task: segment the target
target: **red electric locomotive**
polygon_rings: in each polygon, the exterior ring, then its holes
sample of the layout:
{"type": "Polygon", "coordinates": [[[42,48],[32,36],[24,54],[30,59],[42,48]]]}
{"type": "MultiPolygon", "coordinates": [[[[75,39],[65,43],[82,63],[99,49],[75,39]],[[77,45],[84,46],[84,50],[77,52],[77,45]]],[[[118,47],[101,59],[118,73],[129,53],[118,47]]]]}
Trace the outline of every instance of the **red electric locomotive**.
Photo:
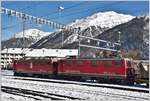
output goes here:
{"type": "Polygon", "coordinates": [[[63,59],[55,61],[52,60],[54,59],[38,59],[18,60],[14,61],[14,69],[15,75],[20,75],[24,74],[29,75],[37,75],[37,74],[50,76],[54,77],[58,77],[69,78],[72,80],[76,79],[81,80],[91,79],[96,80],[102,82],[102,81],[117,82],[132,84],[134,83],[135,73],[134,69],[132,65],[132,61],[128,59],[124,58],[120,59],[63,59]]]}
{"type": "Polygon", "coordinates": [[[46,75],[51,75],[54,71],[53,64],[50,62],[52,62],[51,59],[21,59],[19,60],[14,60],[13,65],[14,75],[20,76],[24,76],[29,75],[27,76],[32,76],[40,74],[41,76],[41,74],[46,75]]]}

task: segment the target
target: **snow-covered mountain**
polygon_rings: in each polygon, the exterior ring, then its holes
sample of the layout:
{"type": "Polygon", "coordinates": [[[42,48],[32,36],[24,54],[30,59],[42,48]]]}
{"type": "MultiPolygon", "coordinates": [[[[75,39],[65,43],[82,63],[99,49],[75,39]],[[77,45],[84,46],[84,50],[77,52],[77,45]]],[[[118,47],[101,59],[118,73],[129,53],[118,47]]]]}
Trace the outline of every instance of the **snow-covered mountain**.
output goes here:
{"type": "Polygon", "coordinates": [[[70,23],[69,26],[72,26],[74,29],[70,31],[71,30],[62,30],[55,32],[50,35],[46,36],[48,37],[43,38],[36,43],[32,46],[30,47],[37,47],[37,46],[41,48],[44,47],[52,48],[53,47],[61,46],[62,40],[62,33],[64,33],[64,42],[62,43],[68,44],[72,44],[70,43],[76,42],[78,41],[77,37],[77,33],[82,33],[82,35],[91,37],[95,37],[99,35],[105,31],[116,26],[121,24],[124,23],[128,22],[135,18],[134,16],[124,14],[120,14],[113,11],[110,11],[106,12],[102,12],[96,13],[92,15],[82,19],[78,19],[74,22],[70,23]],[[57,44],[54,44],[55,43],[57,44]]]}
{"type": "MultiPolygon", "coordinates": [[[[74,28],[79,28],[80,26],[81,31],[85,33],[84,34],[85,36],[94,37],[109,29],[121,24],[125,23],[133,19],[134,18],[135,18],[134,16],[122,14],[117,13],[113,11],[110,11],[106,12],[102,12],[96,13],[83,19],[78,20],[78,19],[74,22],[70,24],[68,24],[74,28]]],[[[72,35],[68,37],[65,41],[65,43],[71,43],[75,41],[79,41],[77,40],[77,36],[76,35],[72,35]]]]}
{"type": "Polygon", "coordinates": [[[102,28],[111,28],[115,26],[129,21],[130,20],[131,20],[136,17],[133,16],[124,14],[120,14],[113,11],[109,11],[107,12],[102,12],[96,13],[91,16],[85,17],[87,18],[79,19],[78,19],[74,22],[70,24],[69,25],[76,28],[79,27],[81,27],[81,29],[85,29],[91,26],[100,26],[102,28]]]}
{"type": "MultiPolygon", "coordinates": [[[[72,30],[63,30],[58,32],[54,32],[54,33],[43,38],[31,46],[33,48],[65,48],[70,49],[78,48],[78,40],[76,34],[79,33],[81,35],[93,37],[104,40],[107,40],[113,42],[117,42],[118,40],[118,36],[117,31],[121,32],[121,36],[122,50],[128,53],[128,51],[140,53],[141,59],[148,59],[148,55],[149,37],[148,31],[149,33],[149,17],[147,16],[143,16],[141,17],[136,17],[131,20],[130,20],[125,23],[120,24],[115,26],[112,28],[101,28],[100,26],[96,26],[94,25],[80,31],[78,27],[76,31],[72,30]],[[64,33],[64,43],[63,47],[62,46],[62,33],[64,33]]],[[[83,57],[90,54],[93,54],[96,50],[89,48],[87,49],[86,47],[85,50],[82,46],[81,53],[83,57]]],[[[81,41],[81,43],[85,43],[89,44],[88,41],[89,40],[80,39],[81,41]]],[[[117,21],[119,19],[118,17],[117,21]]],[[[90,55],[92,56],[94,55],[90,55]]],[[[91,44],[92,46],[92,43],[91,44]]]]}
{"type": "Polygon", "coordinates": [[[15,36],[7,40],[3,41],[2,42],[2,49],[5,48],[22,48],[22,47],[26,48],[35,43],[39,40],[42,39],[42,38],[47,36],[51,34],[51,32],[44,32],[40,30],[36,29],[27,29],[27,30],[20,32],[19,32],[14,35],[15,36]]]}
{"type": "Polygon", "coordinates": [[[23,32],[24,31],[20,32],[19,32],[15,34],[15,38],[24,38],[22,37],[27,38],[28,38],[36,40],[42,39],[41,38],[51,34],[51,32],[44,32],[40,30],[36,29],[28,29],[26,30],[23,32]]]}

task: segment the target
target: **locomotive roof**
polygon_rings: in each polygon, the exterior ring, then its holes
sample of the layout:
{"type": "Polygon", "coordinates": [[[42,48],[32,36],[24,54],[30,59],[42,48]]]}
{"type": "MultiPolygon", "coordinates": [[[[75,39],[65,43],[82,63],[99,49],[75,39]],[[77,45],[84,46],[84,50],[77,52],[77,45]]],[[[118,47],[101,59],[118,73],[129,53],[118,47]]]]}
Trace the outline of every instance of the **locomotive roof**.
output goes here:
{"type": "Polygon", "coordinates": [[[122,59],[127,60],[132,60],[128,58],[71,58],[73,59],[68,58],[68,59],[65,60],[124,60],[122,59]]]}
{"type": "Polygon", "coordinates": [[[40,60],[38,61],[42,60],[40,61],[49,60],[53,60],[51,61],[56,60],[130,60],[128,61],[132,60],[128,58],[100,58],[102,59],[98,58],[23,58],[16,61],[20,61],[33,60],[40,60]]]}

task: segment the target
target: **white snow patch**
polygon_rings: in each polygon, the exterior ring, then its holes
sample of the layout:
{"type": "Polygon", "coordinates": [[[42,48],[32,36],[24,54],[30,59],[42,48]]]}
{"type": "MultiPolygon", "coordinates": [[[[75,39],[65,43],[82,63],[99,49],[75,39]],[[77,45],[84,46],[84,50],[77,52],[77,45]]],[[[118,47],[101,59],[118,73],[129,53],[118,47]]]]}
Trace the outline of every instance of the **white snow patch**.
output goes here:
{"type": "Polygon", "coordinates": [[[81,27],[81,30],[91,26],[100,26],[102,28],[111,28],[115,26],[129,21],[133,19],[134,17],[134,16],[122,14],[117,13],[113,11],[109,11],[107,12],[103,12],[95,13],[94,15],[90,16],[87,17],[82,19],[78,19],[74,22],[70,24],[69,25],[76,28],[81,27]]]}
{"type": "Polygon", "coordinates": [[[141,97],[148,98],[149,96],[149,94],[147,93],[142,93],[129,91],[113,89],[108,88],[96,87],[92,87],[79,85],[71,84],[66,84],[47,82],[32,81],[24,80],[18,80],[10,78],[4,78],[3,76],[2,81],[2,85],[14,87],[26,89],[35,90],[39,91],[52,93],[64,95],[75,97],[83,98],[90,101],[101,101],[99,100],[106,101],[124,101],[128,100],[129,101],[149,101],[145,99],[140,99],[137,97],[141,97]],[[136,98],[128,97],[130,96],[134,96],[136,98]],[[119,96],[118,94],[125,95],[123,96],[119,96]]]}
{"type": "Polygon", "coordinates": [[[40,30],[36,29],[28,29],[26,30],[23,32],[24,31],[20,32],[19,32],[15,34],[15,38],[21,38],[25,37],[26,38],[30,38],[36,40],[38,40],[42,38],[43,37],[50,35],[52,32],[44,32],[40,30]]]}

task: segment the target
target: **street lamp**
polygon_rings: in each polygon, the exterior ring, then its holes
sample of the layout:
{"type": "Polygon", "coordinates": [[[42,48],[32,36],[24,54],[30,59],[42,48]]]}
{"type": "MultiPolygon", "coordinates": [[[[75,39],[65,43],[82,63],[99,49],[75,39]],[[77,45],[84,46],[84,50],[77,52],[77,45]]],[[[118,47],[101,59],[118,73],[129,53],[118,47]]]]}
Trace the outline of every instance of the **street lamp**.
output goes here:
{"type": "MultiPolygon", "coordinates": [[[[59,6],[59,16],[61,19],[61,11],[65,9],[63,8],[65,7],[59,6]]],[[[62,30],[62,48],[63,46],[64,36],[63,29],[62,30]]]]}

